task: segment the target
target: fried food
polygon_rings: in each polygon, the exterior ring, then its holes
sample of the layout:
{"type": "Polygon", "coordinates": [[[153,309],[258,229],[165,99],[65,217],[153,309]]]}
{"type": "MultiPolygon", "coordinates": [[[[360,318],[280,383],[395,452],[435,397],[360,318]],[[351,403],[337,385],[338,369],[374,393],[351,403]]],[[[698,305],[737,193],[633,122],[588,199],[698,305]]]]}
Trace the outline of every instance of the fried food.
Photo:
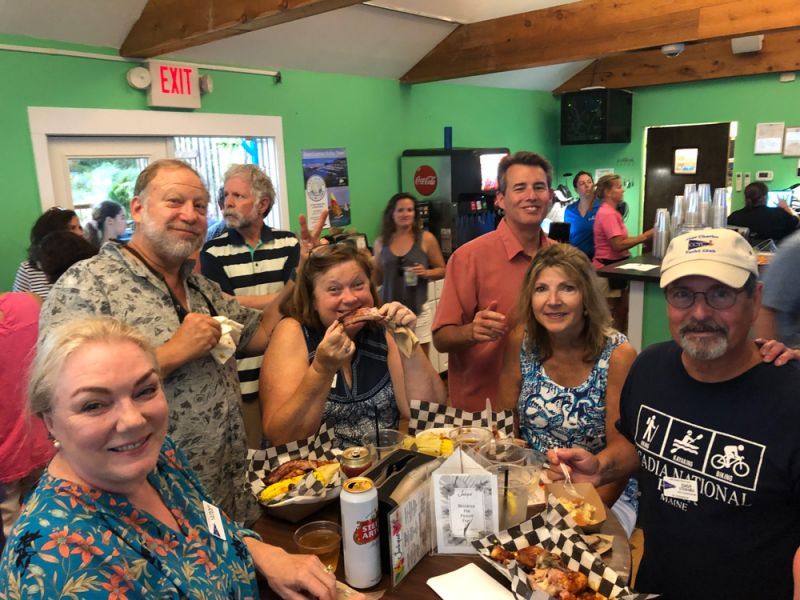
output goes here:
{"type": "Polygon", "coordinates": [[[577,525],[584,526],[594,524],[596,521],[594,517],[596,511],[596,507],[580,498],[558,497],[559,502],[569,511],[569,515],[573,517],[577,525]]]}
{"type": "Polygon", "coordinates": [[[514,552],[506,549],[497,543],[490,551],[490,558],[507,566],[514,559],[527,574],[528,584],[531,589],[538,589],[559,600],[609,600],[590,588],[587,577],[582,573],[567,569],[562,562],[560,556],[548,551],[540,546],[530,546],[514,552]]]}
{"type": "Polygon", "coordinates": [[[284,463],[272,471],[267,479],[267,487],[259,493],[259,501],[268,502],[276,497],[292,490],[305,477],[308,472],[312,472],[315,478],[326,486],[333,480],[339,470],[339,463],[335,461],[321,461],[302,459],[296,459],[284,463]]]}

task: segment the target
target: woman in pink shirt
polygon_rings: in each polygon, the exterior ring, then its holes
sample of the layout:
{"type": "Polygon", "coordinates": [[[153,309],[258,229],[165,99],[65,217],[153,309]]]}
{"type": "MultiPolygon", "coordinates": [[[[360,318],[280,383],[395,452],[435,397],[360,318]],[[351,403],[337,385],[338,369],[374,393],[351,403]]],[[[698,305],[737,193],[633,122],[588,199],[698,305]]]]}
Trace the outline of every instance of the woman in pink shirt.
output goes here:
{"type": "MultiPolygon", "coordinates": [[[[650,239],[654,233],[651,229],[638,236],[629,237],[628,230],[618,209],[623,200],[624,189],[620,175],[605,175],[599,179],[596,185],[596,193],[602,204],[598,210],[594,225],[595,254],[592,264],[598,268],[630,257],[629,249],[650,239]]],[[[615,289],[615,282],[611,282],[611,287],[607,278],[601,278],[600,282],[605,288],[606,296],[613,318],[615,328],[622,332],[627,332],[627,318],[628,304],[627,283],[621,288],[615,289]]]]}

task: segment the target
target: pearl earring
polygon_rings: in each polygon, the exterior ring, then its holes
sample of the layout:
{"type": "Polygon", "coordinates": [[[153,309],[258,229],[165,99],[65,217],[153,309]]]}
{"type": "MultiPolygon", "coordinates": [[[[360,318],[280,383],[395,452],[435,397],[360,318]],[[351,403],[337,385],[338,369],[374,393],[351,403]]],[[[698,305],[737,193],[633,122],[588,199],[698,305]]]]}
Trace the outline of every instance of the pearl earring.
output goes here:
{"type": "Polygon", "coordinates": [[[57,440],[54,439],[53,441],[53,445],[56,450],[60,450],[61,448],[61,442],[57,440]]]}

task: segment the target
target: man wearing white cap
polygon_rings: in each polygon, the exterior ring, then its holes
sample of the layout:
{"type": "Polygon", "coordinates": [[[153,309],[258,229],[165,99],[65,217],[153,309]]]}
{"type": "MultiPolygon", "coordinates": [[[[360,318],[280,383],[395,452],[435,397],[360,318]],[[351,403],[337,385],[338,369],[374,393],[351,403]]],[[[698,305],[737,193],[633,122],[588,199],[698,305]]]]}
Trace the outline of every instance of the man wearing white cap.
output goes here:
{"type": "Polygon", "coordinates": [[[663,594],[667,600],[687,600],[711,598],[793,598],[792,559],[800,543],[800,366],[796,361],[782,367],[765,363],[760,348],[748,335],[760,309],[761,295],[756,258],[748,243],[737,233],[724,229],[707,229],[681,235],[672,241],[662,264],[660,285],[665,292],[669,325],[673,341],[649,346],[636,360],[623,387],[617,432],[608,432],[608,448],[596,456],[580,449],[560,449],[549,453],[551,464],[568,464],[575,480],[601,484],[639,472],[641,495],[639,521],[645,536],[645,546],[636,586],[639,591],[663,594]]]}

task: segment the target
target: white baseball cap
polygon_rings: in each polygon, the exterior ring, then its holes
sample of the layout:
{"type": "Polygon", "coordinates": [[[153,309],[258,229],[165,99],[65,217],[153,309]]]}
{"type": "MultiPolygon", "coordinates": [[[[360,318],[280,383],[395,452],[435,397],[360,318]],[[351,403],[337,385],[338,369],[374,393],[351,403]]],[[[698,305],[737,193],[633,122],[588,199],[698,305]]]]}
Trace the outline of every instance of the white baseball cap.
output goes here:
{"type": "Polygon", "coordinates": [[[661,265],[660,287],[663,288],[680,278],[688,276],[705,276],[716,280],[732,288],[742,288],[751,274],[758,276],[757,259],[749,243],[737,232],[727,229],[701,229],[677,236],[671,241],[661,265]]]}

